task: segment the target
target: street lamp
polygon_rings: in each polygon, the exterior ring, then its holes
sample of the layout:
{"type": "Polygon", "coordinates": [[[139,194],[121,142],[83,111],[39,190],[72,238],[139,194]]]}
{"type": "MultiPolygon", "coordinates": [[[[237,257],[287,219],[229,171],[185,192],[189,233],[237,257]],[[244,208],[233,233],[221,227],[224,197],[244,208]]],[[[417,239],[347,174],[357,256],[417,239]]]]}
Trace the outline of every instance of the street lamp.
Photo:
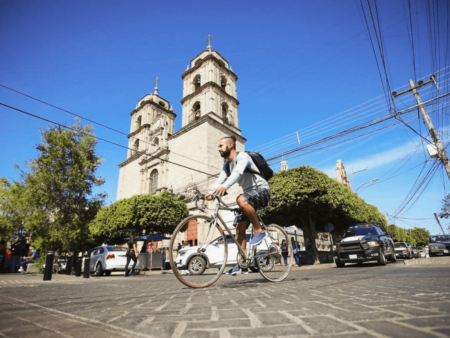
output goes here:
{"type": "Polygon", "coordinates": [[[373,179],[369,181],[364,183],[358,187],[355,191],[355,193],[363,186],[367,184],[378,180],[378,178],[374,178],[376,179],[373,179]]]}

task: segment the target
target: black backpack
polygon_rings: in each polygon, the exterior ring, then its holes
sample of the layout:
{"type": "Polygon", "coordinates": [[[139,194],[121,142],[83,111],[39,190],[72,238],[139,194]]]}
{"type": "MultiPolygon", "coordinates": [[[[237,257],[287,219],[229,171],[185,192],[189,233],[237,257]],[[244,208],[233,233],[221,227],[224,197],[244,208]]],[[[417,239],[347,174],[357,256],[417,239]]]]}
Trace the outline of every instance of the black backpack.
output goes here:
{"type": "MultiPolygon", "coordinates": [[[[260,172],[255,172],[251,171],[248,167],[245,171],[248,172],[252,172],[253,174],[257,174],[261,176],[267,181],[273,176],[273,171],[269,166],[264,158],[260,153],[256,152],[249,151],[245,151],[251,158],[254,163],[260,172]]],[[[229,162],[227,161],[224,166],[224,170],[228,177],[231,173],[230,171],[229,162]]],[[[238,154],[237,152],[236,157],[238,154]]]]}

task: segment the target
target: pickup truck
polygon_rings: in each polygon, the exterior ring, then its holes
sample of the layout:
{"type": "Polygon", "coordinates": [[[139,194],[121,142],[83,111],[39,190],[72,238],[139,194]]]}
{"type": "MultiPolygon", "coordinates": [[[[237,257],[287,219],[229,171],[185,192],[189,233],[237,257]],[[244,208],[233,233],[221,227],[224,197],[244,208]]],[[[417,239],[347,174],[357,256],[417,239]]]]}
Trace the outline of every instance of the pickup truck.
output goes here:
{"type": "Polygon", "coordinates": [[[346,231],[336,245],[335,260],[337,267],[344,267],[346,263],[356,263],[361,266],[363,262],[370,261],[377,261],[379,265],[386,265],[388,258],[392,263],[397,261],[395,249],[393,240],[388,235],[388,234],[375,224],[369,223],[364,223],[352,226],[346,231]]]}

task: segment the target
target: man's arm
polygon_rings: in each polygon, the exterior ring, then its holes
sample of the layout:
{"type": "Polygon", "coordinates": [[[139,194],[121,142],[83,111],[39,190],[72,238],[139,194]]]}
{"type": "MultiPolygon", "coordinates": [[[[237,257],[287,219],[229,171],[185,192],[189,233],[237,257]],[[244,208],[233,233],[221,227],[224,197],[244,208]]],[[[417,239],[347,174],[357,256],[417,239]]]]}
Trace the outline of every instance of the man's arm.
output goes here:
{"type": "Polygon", "coordinates": [[[239,152],[237,156],[237,163],[230,175],[223,184],[223,187],[227,190],[239,180],[244,173],[247,168],[251,165],[251,159],[249,155],[247,153],[243,152],[239,152]]]}
{"type": "Polygon", "coordinates": [[[212,195],[216,195],[223,196],[226,190],[223,186],[223,183],[227,180],[227,176],[223,166],[218,178],[213,185],[209,192],[210,192],[206,197],[207,200],[212,200],[212,195]]]}

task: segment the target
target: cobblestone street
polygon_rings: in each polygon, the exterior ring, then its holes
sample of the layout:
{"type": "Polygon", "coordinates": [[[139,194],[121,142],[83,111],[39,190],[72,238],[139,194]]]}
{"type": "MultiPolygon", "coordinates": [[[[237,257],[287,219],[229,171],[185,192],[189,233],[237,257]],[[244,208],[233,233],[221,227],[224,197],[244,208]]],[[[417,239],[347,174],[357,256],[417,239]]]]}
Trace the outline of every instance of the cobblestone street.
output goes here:
{"type": "Polygon", "coordinates": [[[342,269],[332,268],[326,269],[293,271],[287,281],[277,284],[267,282],[258,274],[233,277],[224,275],[215,286],[205,289],[195,290],[184,287],[172,274],[129,277],[116,276],[87,279],[58,275],[50,282],[42,282],[42,276],[20,275],[0,275],[0,296],[1,302],[0,337],[53,337],[58,336],[75,337],[86,335],[93,337],[127,336],[168,337],[306,337],[361,335],[399,337],[450,336],[450,269],[446,266],[407,266],[400,262],[382,267],[372,264],[365,264],[361,267],[351,266],[342,269]]]}

